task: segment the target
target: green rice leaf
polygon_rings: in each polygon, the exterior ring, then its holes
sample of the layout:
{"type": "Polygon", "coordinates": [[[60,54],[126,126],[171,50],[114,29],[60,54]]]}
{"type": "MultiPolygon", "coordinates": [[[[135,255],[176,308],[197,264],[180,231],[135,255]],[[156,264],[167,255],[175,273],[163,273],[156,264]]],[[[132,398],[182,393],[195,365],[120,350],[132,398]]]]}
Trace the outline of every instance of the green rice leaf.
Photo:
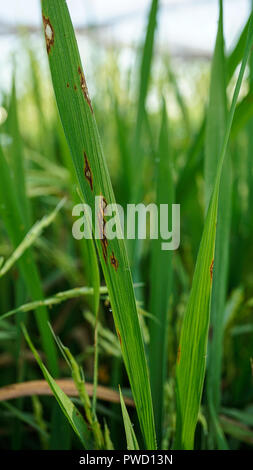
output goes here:
{"type": "Polygon", "coordinates": [[[149,14],[146,35],[143,50],[141,58],[141,64],[139,82],[139,90],[138,105],[136,126],[135,137],[137,143],[140,137],[142,126],[144,120],[145,112],[145,106],[149,82],[150,78],[152,59],[157,18],[159,4],[159,0],[152,0],[149,14]]]}
{"type": "MultiPolygon", "coordinates": [[[[7,163],[0,145],[0,159],[1,173],[0,196],[0,214],[14,247],[19,246],[26,234],[25,227],[18,203],[14,184],[9,167],[7,163]]],[[[39,274],[30,248],[23,253],[22,257],[17,261],[28,292],[33,300],[42,299],[43,295],[39,274]]],[[[35,313],[36,319],[41,336],[44,349],[47,356],[47,359],[50,370],[56,373],[58,372],[58,368],[56,350],[54,343],[52,339],[48,325],[48,313],[45,307],[41,306],[36,309],[35,313]]]]}
{"type": "Polygon", "coordinates": [[[127,443],[127,449],[130,450],[139,450],[139,447],[138,442],[133,429],[133,426],[130,420],[127,409],[125,405],[121,390],[122,389],[119,389],[120,395],[120,399],[122,412],[125,430],[127,443]]]}
{"type": "MultiPolygon", "coordinates": [[[[91,207],[93,215],[95,214],[95,196],[102,196],[103,200],[101,211],[103,217],[103,209],[108,204],[114,202],[114,197],[91,102],[89,96],[73,28],[65,0],[57,0],[53,2],[43,0],[42,4],[43,20],[48,54],[53,84],[59,111],[65,133],[71,152],[77,176],[85,202],[91,207]]],[[[122,350],[124,360],[135,402],[141,428],[147,448],[154,449],[156,444],[151,394],[147,366],[137,312],[132,280],[123,239],[116,238],[110,241],[105,238],[95,241],[108,289],[115,324],[122,350]]],[[[93,234],[96,222],[93,216],[93,234]]]]}
{"type": "MultiPolygon", "coordinates": [[[[230,224],[232,186],[231,175],[231,159],[227,156],[223,168],[220,186],[216,236],[211,302],[207,374],[207,396],[210,415],[213,425],[209,433],[210,440],[214,430],[220,448],[227,448],[224,437],[221,439],[222,431],[216,433],[217,427],[216,423],[220,402],[220,389],[222,354],[223,332],[223,319],[225,307],[228,265],[230,224]],[[217,415],[214,422],[214,415],[217,415]]],[[[211,75],[209,106],[207,113],[206,139],[205,142],[205,173],[206,207],[208,207],[211,192],[214,184],[218,158],[224,138],[227,118],[227,108],[225,74],[224,40],[223,35],[223,12],[222,3],[220,3],[220,15],[216,42],[212,64],[211,75]]]]}
{"type": "MultiPolygon", "coordinates": [[[[172,251],[161,251],[161,239],[159,236],[157,240],[152,240],[150,292],[150,304],[149,309],[156,321],[150,320],[150,336],[149,357],[151,385],[157,433],[158,444],[161,444],[162,432],[163,411],[164,395],[164,387],[167,376],[167,366],[168,350],[167,346],[168,330],[168,317],[169,301],[172,291],[172,251]]],[[[170,212],[174,198],[174,191],[172,173],[172,158],[171,151],[168,140],[168,130],[166,106],[163,102],[162,120],[157,158],[159,162],[157,166],[156,187],[156,203],[158,208],[162,204],[168,204],[170,212]]],[[[171,228],[171,217],[168,223],[171,228]]]]}
{"type": "Polygon", "coordinates": [[[8,272],[15,263],[23,254],[37,239],[41,234],[44,229],[51,224],[62,207],[65,201],[64,198],[57,206],[52,213],[48,215],[43,217],[44,218],[34,224],[34,225],[25,236],[21,243],[17,247],[10,257],[6,261],[0,270],[0,278],[8,272]]]}
{"type": "Polygon", "coordinates": [[[11,415],[22,421],[32,428],[39,432],[44,438],[48,438],[48,433],[41,427],[37,424],[34,418],[30,413],[24,412],[11,404],[3,401],[4,402],[0,402],[0,405],[4,407],[11,415]]]}
{"type": "Polygon", "coordinates": [[[225,135],[219,157],[215,183],[206,218],[195,269],[190,296],[186,311],[184,316],[179,345],[176,372],[176,386],[177,420],[174,448],[179,449],[192,449],[194,444],[194,435],[201,399],[205,372],[210,303],[213,272],[213,265],[215,245],[219,192],[221,177],[237,100],[251,47],[253,42],[252,16],[248,31],[248,38],[238,78],[236,84],[228,117],[225,135]]]}
{"type": "Polygon", "coordinates": [[[11,138],[11,143],[9,151],[10,154],[9,159],[11,167],[13,171],[14,180],[20,208],[26,227],[28,227],[31,219],[30,206],[29,200],[27,196],[26,183],[25,179],[24,156],[23,146],[22,139],[20,132],[18,115],[17,104],[16,90],[15,75],[15,71],[13,74],[12,87],[11,98],[7,123],[7,125],[11,138]]]}
{"type": "Polygon", "coordinates": [[[73,403],[68,397],[61,389],[55,381],[42,362],[39,355],[32,342],[24,325],[22,327],[25,338],[41,370],[57,401],[59,405],[70,424],[82,443],[85,449],[92,449],[91,434],[87,427],[85,421],[80,413],[73,403]]]}

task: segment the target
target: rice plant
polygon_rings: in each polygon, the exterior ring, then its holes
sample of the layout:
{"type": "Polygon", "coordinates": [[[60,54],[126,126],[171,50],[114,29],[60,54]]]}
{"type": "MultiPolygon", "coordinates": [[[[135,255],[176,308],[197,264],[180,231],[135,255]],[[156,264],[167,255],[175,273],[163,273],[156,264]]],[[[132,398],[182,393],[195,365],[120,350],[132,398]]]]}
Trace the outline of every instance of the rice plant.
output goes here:
{"type": "MultiPolygon", "coordinates": [[[[0,364],[1,368],[0,399],[1,448],[21,449],[162,450],[251,449],[253,444],[252,329],[253,286],[251,237],[253,228],[251,205],[253,181],[252,149],[252,72],[253,20],[250,16],[232,49],[227,50],[224,38],[223,1],[219,0],[219,15],[216,40],[211,63],[199,65],[199,85],[189,101],[182,92],[176,62],[163,52],[156,54],[157,23],[162,11],[159,0],[151,0],[145,36],[128,77],[116,54],[109,51],[106,58],[96,56],[96,44],[93,50],[93,70],[88,69],[85,53],[79,53],[79,41],[65,0],[43,0],[40,5],[44,55],[49,67],[48,73],[38,59],[37,50],[21,37],[20,43],[27,60],[28,88],[20,93],[17,88],[20,72],[14,59],[9,95],[2,94],[2,108],[6,115],[0,122],[0,226],[1,230],[0,257],[0,364]],[[173,238],[173,205],[180,204],[180,239],[175,248],[167,251],[163,230],[153,233],[152,211],[143,236],[122,223],[119,206],[128,213],[130,205],[144,203],[157,208],[169,207],[166,226],[173,238]],[[148,105],[151,91],[156,93],[156,109],[148,105]],[[116,231],[109,236],[109,218],[116,231]],[[91,82],[92,100],[88,88],[91,82]]],[[[165,219],[161,209],[156,220],[160,229],[165,219]]],[[[189,81],[197,80],[189,65],[189,81]]]]}

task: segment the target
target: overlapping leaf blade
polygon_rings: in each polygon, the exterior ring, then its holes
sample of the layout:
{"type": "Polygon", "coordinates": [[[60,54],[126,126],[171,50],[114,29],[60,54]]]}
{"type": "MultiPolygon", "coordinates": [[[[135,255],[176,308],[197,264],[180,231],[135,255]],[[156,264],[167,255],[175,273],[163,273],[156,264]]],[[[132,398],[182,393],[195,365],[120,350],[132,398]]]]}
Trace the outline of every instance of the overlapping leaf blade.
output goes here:
{"type": "MultiPolygon", "coordinates": [[[[207,369],[207,395],[209,411],[211,417],[215,414],[212,430],[209,430],[210,440],[214,430],[217,441],[220,447],[225,448],[227,447],[224,437],[222,439],[222,431],[216,432],[218,425],[216,425],[217,418],[220,402],[220,387],[223,333],[223,320],[225,305],[228,264],[231,205],[231,162],[229,156],[227,156],[223,168],[220,187],[215,250],[211,301],[210,322],[207,369]]],[[[227,117],[227,108],[225,74],[224,40],[223,35],[223,9],[222,2],[220,2],[220,14],[218,30],[212,65],[209,106],[207,114],[207,120],[205,146],[205,171],[206,207],[208,207],[210,196],[214,183],[218,156],[221,149],[225,133],[225,128],[227,117]]]]}
{"type": "Polygon", "coordinates": [[[209,315],[215,243],[219,192],[221,176],[236,105],[247,61],[253,42],[252,16],[248,31],[247,42],[238,78],[236,84],[227,123],[226,130],[219,158],[214,188],[211,198],[206,218],[195,269],[190,296],[183,322],[180,339],[176,372],[177,425],[174,447],[178,449],[192,449],[194,444],[194,435],[202,393],[205,371],[208,330],[209,326],[209,315]]]}
{"type": "MultiPolygon", "coordinates": [[[[1,186],[0,184],[0,214],[4,222],[6,229],[15,248],[22,242],[26,234],[24,222],[17,199],[15,188],[10,170],[0,145],[1,186]]],[[[43,293],[37,268],[32,256],[31,249],[28,249],[21,257],[18,262],[22,276],[26,285],[28,292],[33,300],[43,299],[43,293]]],[[[47,360],[49,365],[50,371],[57,373],[58,369],[56,349],[51,337],[50,330],[47,323],[49,318],[45,306],[36,308],[35,313],[36,319],[41,336],[44,349],[47,355],[47,360]]]]}
{"type": "Polygon", "coordinates": [[[67,419],[75,432],[86,449],[92,449],[93,445],[91,436],[91,432],[89,431],[84,419],[78,410],[68,396],[64,393],[48,371],[41,360],[39,355],[32,342],[25,327],[23,326],[23,332],[26,340],[40,368],[58,403],[67,419]]]}
{"type": "MultiPolygon", "coordinates": [[[[149,356],[151,387],[153,399],[158,444],[160,445],[162,437],[163,408],[164,398],[164,387],[167,376],[166,371],[168,352],[167,344],[168,342],[168,317],[169,301],[172,291],[172,251],[162,251],[161,246],[162,241],[159,236],[157,240],[152,240],[152,244],[150,288],[150,305],[149,309],[156,321],[150,319],[150,339],[149,356]]],[[[172,161],[171,148],[169,142],[168,132],[167,113],[165,103],[163,103],[162,122],[159,142],[156,184],[156,203],[159,208],[161,204],[168,204],[169,210],[171,215],[171,208],[174,201],[174,189],[172,173],[172,161]]],[[[171,225],[171,217],[169,220],[169,228],[171,225]]]]}

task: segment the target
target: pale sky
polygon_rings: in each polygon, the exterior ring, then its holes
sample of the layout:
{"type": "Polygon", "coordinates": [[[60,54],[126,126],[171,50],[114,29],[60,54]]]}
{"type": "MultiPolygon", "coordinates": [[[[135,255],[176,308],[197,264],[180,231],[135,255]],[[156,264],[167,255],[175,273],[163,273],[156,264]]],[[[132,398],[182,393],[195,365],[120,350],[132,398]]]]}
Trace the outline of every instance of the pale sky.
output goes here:
{"type": "MultiPolygon", "coordinates": [[[[218,7],[218,0],[160,0],[162,6],[159,19],[162,39],[173,45],[184,45],[208,50],[212,49],[216,31],[216,27],[218,7]]],[[[143,29],[143,21],[150,4],[150,0],[128,0],[124,2],[119,0],[67,0],[73,21],[77,24],[86,24],[90,22],[102,22],[125,15],[129,15],[128,19],[110,28],[110,33],[115,35],[119,40],[131,42],[138,38],[143,29]]],[[[19,23],[40,24],[40,0],[0,0],[0,22],[7,22],[13,24],[19,23]]],[[[229,45],[239,31],[249,12],[250,0],[224,0],[224,12],[225,36],[229,45]]]]}
{"type": "MultiPolygon", "coordinates": [[[[217,29],[218,9],[218,0],[160,0],[159,29],[157,41],[172,52],[183,48],[212,53],[217,29]]],[[[115,41],[125,44],[139,43],[143,36],[145,29],[147,14],[151,0],[67,0],[71,15],[75,25],[83,25],[93,23],[104,23],[110,20],[118,18],[111,26],[99,31],[111,44],[115,41]],[[123,15],[127,17],[122,20],[123,15]]],[[[41,21],[40,6],[40,0],[0,0],[0,79],[2,87],[9,79],[8,67],[10,63],[10,56],[15,46],[15,38],[7,36],[1,34],[2,30],[1,24],[5,23],[13,25],[19,24],[40,25],[41,21]]],[[[228,49],[240,32],[249,14],[251,0],[224,0],[224,26],[226,45],[228,49]]]]}

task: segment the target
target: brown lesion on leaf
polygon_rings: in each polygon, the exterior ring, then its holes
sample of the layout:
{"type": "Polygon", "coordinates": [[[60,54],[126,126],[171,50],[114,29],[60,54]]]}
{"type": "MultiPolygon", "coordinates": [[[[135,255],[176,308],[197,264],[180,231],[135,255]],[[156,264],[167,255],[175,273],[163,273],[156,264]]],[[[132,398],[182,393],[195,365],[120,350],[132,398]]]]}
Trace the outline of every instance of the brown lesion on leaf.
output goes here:
{"type": "Polygon", "coordinates": [[[209,330],[209,334],[208,334],[210,342],[211,340],[212,342],[213,334],[213,327],[214,326],[210,325],[209,330]]]}
{"type": "Polygon", "coordinates": [[[119,263],[114,254],[114,253],[113,251],[110,257],[110,260],[111,264],[115,270],[116,271],[117,271],[119,264],[119,263]]]}
{"type": "Polygon", "coordinates": [[[214,259],[213,259],[210,266],[210,271],[211,283],[213,279],[213,273],[214,259]]]}
{"type": "Polygon", "coordinates": [[[74,89],[76,92],[77,88],[76,84],[74,84],[74,85],[74,89]]]}
{"type": "Polygon", "coordinates": [[[103,196],[101,199],[98,216],[98,221],[100,234],[100,239],[102,246],[103,256],[106,263],[107,261],[107,255],[108,245],[108,241],[105,235],[105,226],[106,222],[104,214],[107,204],[106,200],[103,196]]]}
{"type": "Polygon", "coordinates": [[[84,173],[85,177],[87,180],[89,184],[92,191],[93,191],[93,177],[91,169],[86,153],[84,151],[84,161],[85,159],[84,168],[84,173]]]}
{"type": "Polygon", "coordinates": [[[101,239],[102,248],[103,252],[103,256],[106,263],[107,261],[107,253],[108,245],[108,241],[105,236],[103,239],[101,239]]]}
{"type": "Polygon", "coordinates": [[[179,345],[177,353],[177,364],[179,365],[181,357],[181,346],[179,345]]]}
{"type": "Polygon", "coordinates": [[[78,67],[78,71],[80,78],[80,83],[83,94],[85,99],[89,106],[92,113],[93,113],[93,110],[91,102],[89,95],[87,86],[84,74],[80,66],[78,67]]]}
{"type": "Polygon", "coordinates": [[[121,346],[122,346],[122,341],[120,333],[117,327],[116,326],[116,330],[119,341],[121,346]]]}
{"type": "Polygon", "coordinates": [[[43,15],[43,20],[44,30],[46,42],[47,53],[49,54],[54,44],[55,36],[54,30],[49,18],[43,15]]]}
{"type": "Polygon", "coordinates": [[[70,85],[68,84],[70,83],[67,83],[67,87],[68,89],[70,85]]]}

